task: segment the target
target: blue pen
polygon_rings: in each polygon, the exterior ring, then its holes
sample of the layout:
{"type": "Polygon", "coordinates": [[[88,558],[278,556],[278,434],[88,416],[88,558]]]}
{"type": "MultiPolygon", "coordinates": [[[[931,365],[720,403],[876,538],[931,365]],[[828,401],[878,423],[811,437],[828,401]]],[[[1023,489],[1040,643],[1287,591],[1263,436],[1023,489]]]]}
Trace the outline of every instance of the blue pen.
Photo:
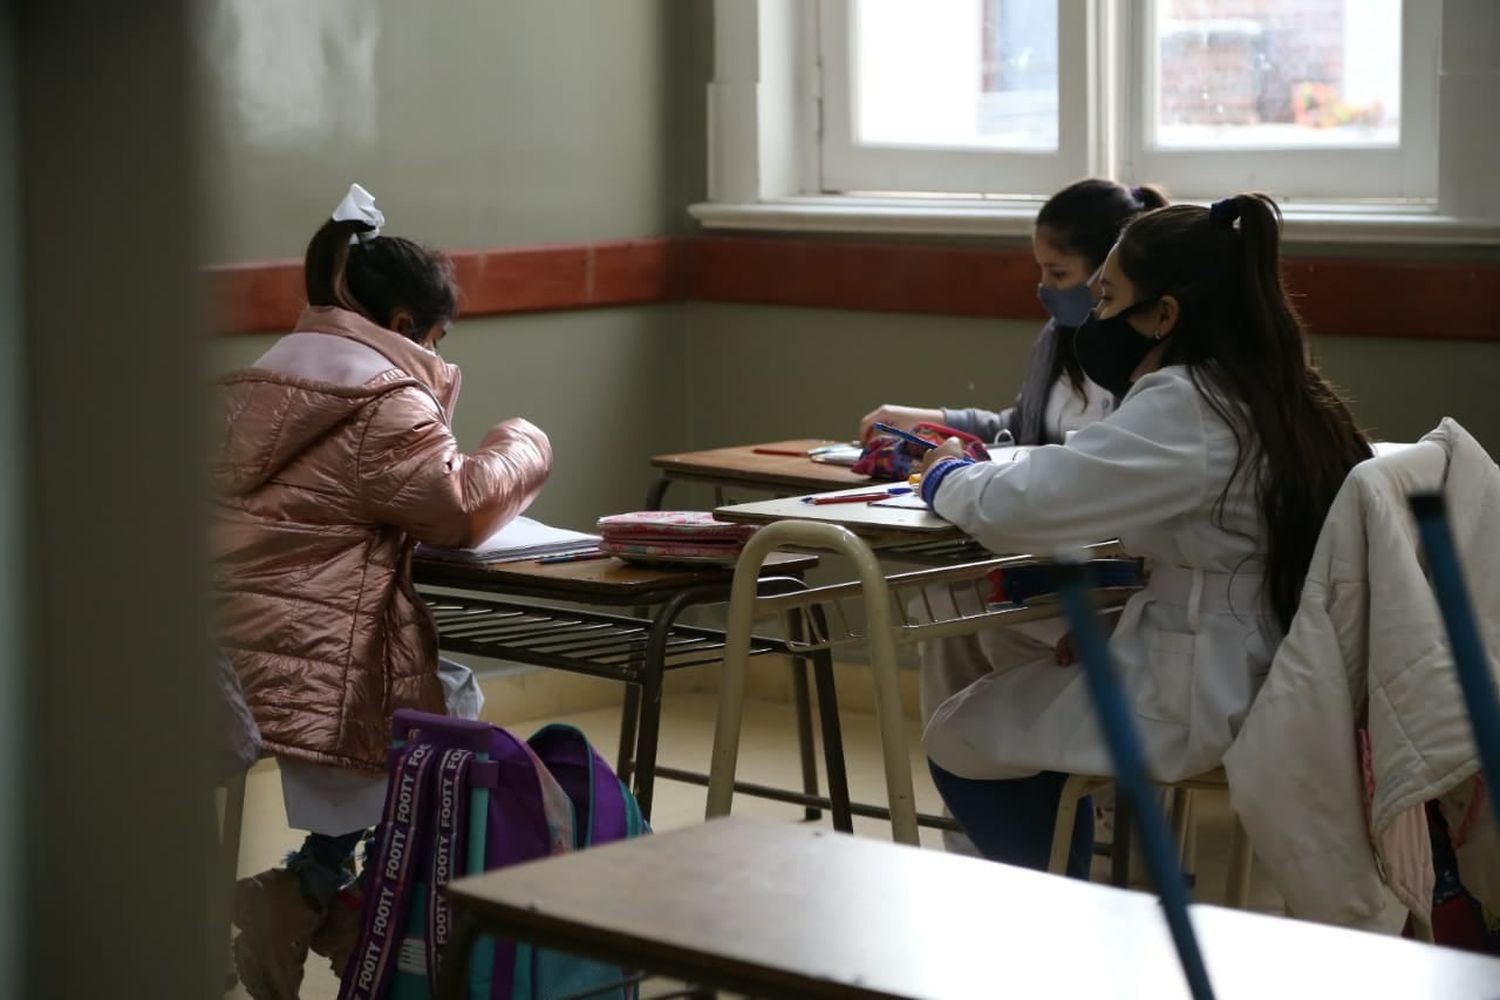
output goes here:
{"type": "Polygon", "coordinates": [[[883,423],[877,422],[873,424],[874,429],[900,438],[927,450],[937,447],[936,443],[929,441],[910,433],[883,423]]]}
{"type": "Polygon", "coordinates": [[[610,554],[595,549],[578,552],[543,557],[536,560],[540,565],[548,565],[607,558],[610,554]]]}

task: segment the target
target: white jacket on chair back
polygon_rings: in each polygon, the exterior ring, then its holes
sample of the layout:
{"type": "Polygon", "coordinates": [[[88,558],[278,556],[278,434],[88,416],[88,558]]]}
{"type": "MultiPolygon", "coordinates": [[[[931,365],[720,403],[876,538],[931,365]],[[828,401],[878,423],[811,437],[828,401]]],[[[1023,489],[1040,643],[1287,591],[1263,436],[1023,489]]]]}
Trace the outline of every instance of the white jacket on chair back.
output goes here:
{"type": "Polygon", "coordinates": [[[1464,802],[1467,815],[1450,817],[1464,882],[1491,907],[1500,910],[1500,842],[1482,796],[1473,795],[1480,764],[1438,605],[1425,572],[1407,499],[1413,491],[1444,489],[1453,532],[1493,671],[1500,673],[1500,472],[1474,438],[1454,421],[1447,418],[1419,444],[1363,463],[1353,469],[1330,510],[1318,541],[1296,615],[1259,693],[1224,762],[1234,808],[1248,832],[1260,864],[1282,893],[1293,916],[1336,924],[1398,931],[1408,909],[1425,922],[1430,914],[1433,874],[1424,803],[1433,799],[1464,802]],[[1369,755],[1362,761],[1356,733],[1367,731],[1369,755]]]}

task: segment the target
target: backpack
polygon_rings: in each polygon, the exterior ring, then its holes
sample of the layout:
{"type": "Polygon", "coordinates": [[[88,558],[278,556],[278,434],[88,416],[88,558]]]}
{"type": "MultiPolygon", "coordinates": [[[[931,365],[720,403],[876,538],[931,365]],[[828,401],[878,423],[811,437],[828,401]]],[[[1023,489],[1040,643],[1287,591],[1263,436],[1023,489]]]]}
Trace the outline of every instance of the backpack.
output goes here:
{"type": "MultiPolygon", "coordinates": [[[[453,919],[443,891],[452,879],[649,832],[633,796],[576,727],[547,725],[526,742],[490,724],[403,710],[395,714],[387,796],[374,857],[365,861],[369,872],[359,940],[342,977],[339,1000],[427,1000],[434,995],[453,919]]],[[[630,971],[505,939],[482,937],[474,947],[468,977],[468,1000],[544,1000],[629,981],[630,971]]],[[[632,1000],[635,988],[621,985],[594,994],[606,1000],[632,1000]]]]}

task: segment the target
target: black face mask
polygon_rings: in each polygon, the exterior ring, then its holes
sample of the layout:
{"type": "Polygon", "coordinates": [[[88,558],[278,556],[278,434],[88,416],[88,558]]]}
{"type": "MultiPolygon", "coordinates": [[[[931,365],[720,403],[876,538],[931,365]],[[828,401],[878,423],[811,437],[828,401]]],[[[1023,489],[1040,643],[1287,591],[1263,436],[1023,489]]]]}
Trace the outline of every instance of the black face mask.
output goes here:
{"type": "Polygon", "coordinates": [[[1138,332],[1128,321],[1130,316],[1149,302],[1138,302],[1105,319],[1093,314],[1077,329],[1074,342],[1076,358],[1084,375],[1117,397],[1122,397],[1130,388],[1132,374],[1159,341],[1138,332]]]}

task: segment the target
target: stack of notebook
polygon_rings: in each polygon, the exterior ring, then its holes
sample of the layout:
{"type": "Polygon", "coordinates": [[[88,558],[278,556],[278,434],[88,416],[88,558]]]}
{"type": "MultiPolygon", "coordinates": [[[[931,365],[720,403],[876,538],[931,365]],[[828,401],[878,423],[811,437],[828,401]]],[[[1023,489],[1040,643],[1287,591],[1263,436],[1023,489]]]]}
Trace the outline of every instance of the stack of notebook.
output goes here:
{"type": "Polygon", "coordinates": [[[599,545],[599,536],[567,529],[555,528],[526,517],[517,517],[474,548],[453,549],[419,545],[419,554],[428,557],[466,562],[489,563],[512,562],[595,551],[599,545]]]}
{"type": "Polygon", "coordinates": [[[711,512],[644,511],[603,517],[598,521],[597,528],[601,534],[600,550],[628,561],[647,563],[685,563],[723,565],[727,566],[735,563],[746,540],[754,534],[756,526],[715,521],[711,512]]]}

